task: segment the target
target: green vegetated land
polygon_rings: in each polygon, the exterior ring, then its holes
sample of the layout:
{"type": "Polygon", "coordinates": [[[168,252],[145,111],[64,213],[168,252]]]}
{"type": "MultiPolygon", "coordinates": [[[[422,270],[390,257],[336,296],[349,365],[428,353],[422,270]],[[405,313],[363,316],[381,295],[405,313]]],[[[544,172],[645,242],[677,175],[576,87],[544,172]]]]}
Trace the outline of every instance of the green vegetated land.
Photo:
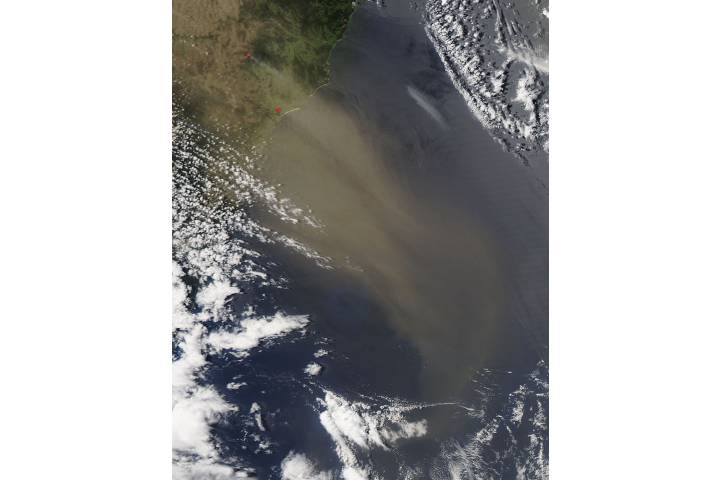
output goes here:
{"type": "Polygon", "coordinates": [[[302,105],[316,88],[328,81],[329,72],[328,59],[331,49],[342,36],[353,9],[353,0],[173,0],[173,96],[176,103],[208,128],[225,133],[228,137],[255,143],[266,135],[282,113],[302,105]]]}

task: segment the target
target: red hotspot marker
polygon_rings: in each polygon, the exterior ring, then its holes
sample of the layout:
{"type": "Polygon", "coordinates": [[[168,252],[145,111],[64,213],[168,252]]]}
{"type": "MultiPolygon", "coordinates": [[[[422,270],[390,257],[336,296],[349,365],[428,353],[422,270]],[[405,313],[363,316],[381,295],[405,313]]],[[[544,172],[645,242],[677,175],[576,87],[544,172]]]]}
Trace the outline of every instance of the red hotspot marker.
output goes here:
{"type": "Polygon", "coordinates": [[[246,59],[249,59],[251,57],[251,53],[250,52],[246,52],[244,56],[245,56],[246,59]]]}
{"type": "Polygon", "coordinates": [[[277,106],[275,108],[275,112],[277,113],[281,113],[282,110],[281,107],[277,106]]]}

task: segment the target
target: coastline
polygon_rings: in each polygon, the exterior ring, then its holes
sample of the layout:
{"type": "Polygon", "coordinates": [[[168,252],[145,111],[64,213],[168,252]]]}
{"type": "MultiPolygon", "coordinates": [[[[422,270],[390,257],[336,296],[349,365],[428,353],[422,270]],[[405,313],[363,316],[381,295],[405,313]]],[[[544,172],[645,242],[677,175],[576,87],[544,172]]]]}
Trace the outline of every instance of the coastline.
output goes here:
{"type": "MultiPolygon", "coordinates": [[[[302,108],[284,114],[261,156],[243,160],[241,152],[233,152],[230,164],[247,164],[247,170],[227,175],[227,191],[239,197],[237,211],[214,201],[218,185],[197,178],[208,162],[221,165],[224,145],[206,139],[177,154],[199,159],[200,165],[183,173],[188,186],[200,181],[199,196],[178,200],[187,260],[222,262],[194,272],[179,258],[181,272],[199,276],[188,285],[188,295],[202,307],[191,330],[179,330],[180,363],[196,346],[206,356],[192,391],[215,392],[199,409],[222,405],[222,411],[207,417],[208,438],[219,447],[216,455],[203,459],[215,468],[275,479],[301,459],[323,478],[343,478],[357,473],[367,478],[447,478],[451,471],[486,478],[502,478],[498,472],[524,471],[547,478],[547,191],[538,186],[535,176],[483,129],[448,76],[420,20],[422,13],[403,1],[379,7],[368,2],[357,7],[341,40],[331,48],[329,81],[315,89],[302,108]],[[234,358],[232,345],[247,345],[247,324],[263,327],[257,333],[282,332],[234,358]],[[360,431],[344,430],[339,418],[357,418],[362,431],[406,432],[376,442],[360,431]],[[319,376],[306,373],[309,361],[320,365],[319,376]],[[198,206],[198,221],[181,210],[198,206]],[[202,240],[200,251],[193,251],[195,239],[202,240]]],[[[205,468],[180,453],[181,468],[205,468]]],[[[195,403],[197,394],[180,400],[195,403]]]]}
{"type": "Polygon", "coordinates": [[[329,54],[341,38],[354,9],[352,0],[317,0],[312,10],[305,9],[303,3],[295,0],[227,0],[212,3],[181,0],[175,0],[173,13],[173,100],[183,112],[206,128],[237,144],[259,145],[265,140],[283,113],[305,105],[310,94],[329,80],[329,54]]]}

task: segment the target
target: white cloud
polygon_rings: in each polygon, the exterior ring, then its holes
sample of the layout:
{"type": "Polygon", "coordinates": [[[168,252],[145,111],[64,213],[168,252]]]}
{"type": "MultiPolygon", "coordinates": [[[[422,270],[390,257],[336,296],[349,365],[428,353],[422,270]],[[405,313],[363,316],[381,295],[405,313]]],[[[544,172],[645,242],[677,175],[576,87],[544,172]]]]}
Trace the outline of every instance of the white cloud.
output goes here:
{"type": "Polygon", "coordinates": [[[326,410],[326,424],[332,424],[333,430],[363,449],[378,448],[388,449],[387,442],[393,443],[400,439],[406,438],[421,437],[427,433],[427,425],[425,421],[410,422],[404,419],[401,414],[402,409],[397,407],[387,407],[373,411],[370,406],[361,402],[353,403],[331,392],[326,392],[325,400],[326,410]]]}
{"type": "Polygon", "coordinates": [[[397,428],[382,428],[381,433],[382,437],[390,443],[394,443],[401,439],[426,436],[427,430],[427,423],[424,419],[416,422],[401,422],[397,424],[397,428]]]}
{"type": "Polygon", "coordinates": [[[178,360],[174,361],[172,366],[173,378],[172,384],[173,386],[174,396],[181,395],[183,391],[195,385],[195,377],[198,371],[206,362],[205,357],[202,352],[204,327],[198,323],[192,327],[190,331],[183,335],[178,347],[182,353],[178,360]]]}
{"type": "Polygon", "coordinates": [[[173,301],[173,329],[188,328],[192,326],[193,320],[193,316],[188,312],[186,303],[188,298],[188,287],[182,282],[181,278],[183,274],[181,267],[177,263],[173,262],[173,291],[172,295],[173,301]]]}
{"type": "Polygon", "coordinates": [[[173,480],[226,480],[249,479],[256,478],[251,473],[244,471],[237,471],[233,468],[229,466],[205,460],[195,461],[179,459],[175,459],[172,476],[173,480]]]}
{"type": "Polygon", "coordinates": [[[199,387],[191,392],[188,396],[178,400],[173,407],[173,451],[195,454],[205,458],[214,458],[217,453],[211,440],[210,427],[219,420],[223,414],[235,410],[235,407],[224,401],[212,387],[199,387]]]}
{"type": "Polygon", "coordinates": [[[331,472],[322,471],[318,471],[317,466],[303,454],[297,453],[291,451],[281,463],[282,475],[282,480],[332,480],[331,472]]]}
{"type": "Polygon", "coordinates": [[[343,478],[346,480],[369,480],[368,474],[365,470],[355,467],[345,467],[342,471],[343,478]]]}
{"type": "Polygon", "coordinates": [[[334,441],[336,453],[343,466],[343,476],[345,480],[368,479],[372,470],[372,465],[362,465],[358,458],[358,452],[375,448],[389,450],[388,443],[392,444],[401,439],[424,436],[427,432],[427,421],[409,422],[403,418],[402,411],[421,408],[421,406],[402,406],[391,405],[374,409],[362,402],[351,402],[327,390],[322,402],[326,408],[320,415],[320,422],[334,441]]]}
{"type": "Polygon", "coordinates": [[[409,95],[422,109],[426,111],[431,118],[439,124],[442,128],[447,129],[448,127],[443,115],[433,106],[429,98],[413,87],[408,85],[407,87],[407,91],[409,95]]]}
{"type": "Polygon", "coordinates": [[[214,281],[200,290],[196,297],[196,302],[203,310],[206,316],[212,316],[216,318],[224,307],[226,299],[231,295],[239,293],[239,289],[231,284],[227,279],[220,279],[214,281]]]}
{"type": "Polygon", "coordinates": [[[358,463],[357,457],[348,443],[342,430],[338,426],[333,417],[329,411],[325,411],[320,414],[320,421],[322,425],[331,437],[335,445],[336,454],[343,465],[343,477],[347,480],[354,478],[367,478],[367,476],[358,463]]]}
{"type": "Polygon", "coordinates": [[[332,425],[333,432],[361,447],[364,449],[369,449],[368,441],[370,426],[366,420],[351,404],[340,397],[327,391],[325,398],[325,402],[327,409],[323,414],[326,414],[323,426],[332,425]]]}
{"type": "MultiPolygon", "coordinates": [[[[469,4],[461,0],[428,0],[426,7],[428,18],[426,31],[438,54],[453,84],[465,100],[471,111],[496,140],[501,141],[516,154],[523,156],[523,151],[545,148],[549,133],[547,115],[543,109],[531,113],[531,119],[524,118],[525,114],[517,115],[512,107],[514,89],[507,87],[517,65],[525,64],[545,77],[549,68],[549,63],[543,47],[539,44],[537,52],[526,44],[524,26],[511,19],[518,14],[505,5],[481,3],[469,4]],[[486,59],[494,57],[497,52],[507,57],[501,65],[486,59]],[[485,21],[476,22],[477,14],[485,21]],[[448,18],[448,11],[454,12],[448,18]]],[[[544,77],[534,86],[545,95],[547,81],[544,77]]],[[[522,98],[524,106],[529,104],[522,98]]]]}
{"type": "Polygon", "coordinates": [[[529,69],[525,69],[523,76],[518,79],[515,101],[522,103],[526,110],[532,114],[535,110],[534,103],[540,94],[540,90],[536,87],[536,76],[533,70],[529,69]]]}
{"type": "MultiPolygon", "coordinates": [[[[259,259],[261,254],[248,248],[244,238],[285,245],[311,257],[316,254],[300,243],[262,226],[237,209],[218,209],[216,202],[208,202],[208,193],[218,188],[228,192],[236,192],[238,205],[263,204],[274,215],[287,221],[319,227],[319,223],[244,169],[251,158],[178,115],[173,107],[173,150],[182,160],[182,168],[173,171],[173,259],[173,339],[177,347],[177,357],[173,363],[173,477],[177,480],[217,480],[235,478],[249,478],[249,474],[224,464],[217,451],[211,434],[213,426],[235,407],[229,404],[212,388],[202,386],[205,355],[210,348],[231,350],[241,356],[265,340],[307,325],[307,317],[277,315],[268,319],[253,319],[251,311],[245,313],[235,330],[209,334],[204,322],[211,320],[230,320],[226,305],[229,298],[240,291],[235,282],[247,281],[259,285],[282,284],[283,279],[271,279],[259,259]],[[192,299],[191,289],[182,281],[185,274],[192,276],[202,287],[192,299]],[[210,178],[194,173],[208,171],[208,165],[224,174],[210,178]],[[189,311],[193,301],[200,309],[199,314],[189,311]]],[[[245,383],[230,382],[228,389],[238,388],[245,383]]]]}
{"type": "Polygon", "coordinates": [[[257,425],[260,431],[266,431],[262,418],[262,414],[260,404],[253,402],[250,409],[250,413],[253,414],[257,425]]]}
{"type": "Polygon", "coordinates": [[[317,363],[316,362],[312,362],[308,364],[304,370],[308,375],[315,376],[319,375],[321,372],[323,367],[317,363]]]}
{"type": "Polygon", "coordinates": [[[237,331],[226,331],[212,332],[207,339],[207,344],[218,350],[232,350],[235,355],[242,356],[249,350],[258,346],[261,341],[278,336],[303,327],[308,323],[307,316],[295,315],[287,316],[277,312],[273,317],[247,319],[240,322],[241,329],[237,331]]]}
{"type": "Polygon", "coordinates": [[[529,50],[525,51],[517,49],[513,49],[501,47],[497,50],[512,60],[519,61],[544,73],[549,73],[549,64],[548,59],[540,56],[529,50]]]}
{"type": "MultiPolygon", "coordinates": [[[[270,318],[247,318],[240,322],[241,331],[233,332],[217,332],[209,335],[197,316],[190,316],[193,323],[188,331],[178,330],[180,356],[173,364],[173,450],[177,459],[189,454],[197,456],[192,460],[174,461],[174,479],[207,479],[244,478],[245,473],[237,472],[230,467],[216,463],[218,455],[211,434],[211,428],[227,413],[237,408],[228,403],[211,387],[198,386],[198,380],[202,374],[202,369],[206,363],[204,350],[210,346],[218,350],[231,348],[238,356],[259,345],[262,340],[272,338],[305,326],[308,321],[306,316],[287,316],[279,313],[270,318]]],[[[203,306],[214,309],[223,303],[218,299],[232,290],[223,282],[215,282],[219,287],[211,290],[205,296],[203,306]]],[[[259,405],[254,403],[251,409],[260,430],[265,431],[259,405]]],[[[230,382],[227,388],[239,388],[242,384],[230,382]]],[[[185,304],[184,300],[176,303],[181,306],[185,304]]],[[[177,298],[182,298],[180,289],[177,298]]]]}

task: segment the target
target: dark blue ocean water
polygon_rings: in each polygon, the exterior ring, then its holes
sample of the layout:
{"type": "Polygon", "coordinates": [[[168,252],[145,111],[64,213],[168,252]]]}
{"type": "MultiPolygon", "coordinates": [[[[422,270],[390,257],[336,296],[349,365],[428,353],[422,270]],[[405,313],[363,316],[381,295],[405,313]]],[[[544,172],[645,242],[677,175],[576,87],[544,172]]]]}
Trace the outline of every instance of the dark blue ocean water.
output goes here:
{"type": "MultiPolygon", "coordinates": [[[[212,425],[213,438],[224,464],[251,467],[259,478],[281,478],[281,463],[291,451],[304,453],[319,469],[340,477],[343,466],[337,444],[319,421],[327,391],[378,410],[401,401],[415,406],[406,413],[407,420],[428,420],[426,435],[400,440],[390,449],[357,449],[358,463],[371,466],[376,478],[467,478],[541,478],[547,466],[548,197],[546,157],[528,167],[504,149],[479,123],[453,86],[423,28],[421,8],[405,2],[390,2],[383,6],[363,2],[354,14],[345,36],[331,54],[331,83],[317,91],[305,108],[287,115],[275,133],[261,171],[298,204],[313,211],[324,225],[322,231],[280,224],[271,226],[333,258],[333,268],[325,268],[281,244],[261,242],[235,231],[235,236],[261,255],[258,260],[272,278],[285,279],[281,288],[247,280],[228,300],[227,309],[238,318],[252,305],[256,315],[291,314],[308,315],[308,326],[252,351],[247,358],[209,351],[201,384],[212,385],[224,399],[238,409],[212,425]],[[261,431],[249,411],[252,403],[260,404],[265,431],[261,431]],[[320,376],[307,376],[302,368],[313,360],[324,367],[320,376]],[[315,360],[313,354],[322,347],[329,354],[315,360]],[[245,381],[243,388],[229,389],[228,383],[245,381]]],[[[260,206],[250,216],[273,224],[260,206]]],[[[210,332],[222,326],[207,322],[210,332]]]]}

